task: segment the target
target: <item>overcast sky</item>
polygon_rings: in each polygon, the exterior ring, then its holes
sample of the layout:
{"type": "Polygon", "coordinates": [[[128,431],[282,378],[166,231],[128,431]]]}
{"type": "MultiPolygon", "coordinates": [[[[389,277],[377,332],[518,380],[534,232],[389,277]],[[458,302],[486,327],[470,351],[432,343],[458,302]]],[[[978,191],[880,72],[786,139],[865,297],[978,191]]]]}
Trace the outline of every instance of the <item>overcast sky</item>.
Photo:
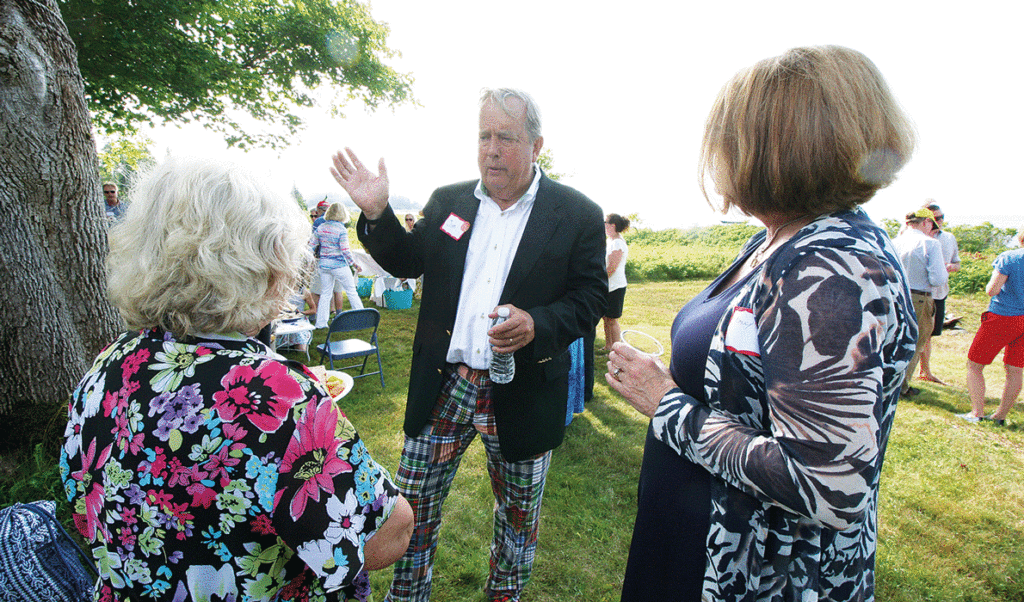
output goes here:
{"type": "Polygon", "coordinates": [[[708,208],[697,185],[697,160],[704,120],[719,89],[739,69],[798,45],[837,44],[860,50],[876,63],[918,128],[919,149],[894,186],[880,192],[865,208],[876,219],[899,216],[929,197],[937,199],[953,224],[987,216],[999,225],[1022,227],[1022,193],[1016,181],[1021,169],[1024,126],[1020,76],[1024,47],[1020,3],[983,1],[969,3],[884,1],[843,2],[783,0],[776,2],[737,0],[699,3],[640,0],[613,3],[552,0],[496,3],[479,0],[375,0],[372,15],[392,27],[388,45],[403,54],[392,66],[415,77],[414,93],[421,104],[368,114],[359,106],[348,107],[345,119],[329,119],[322,110],[304,113],[311,125],[284,153],[228,151],[218,137],[196,129],[164,128],[147,132],[156,142],[155,154],[224,154],[264,171],[285,192],[294,184],[307,196],[336,187],[327,170],[332,151],[349,145],[370,165],[385,157],[394,193],[423,203],[438,185],[479,177],[476,166],[477,101],[481,87],[517,86],[533,94],[542,109],[544,144],[554,153],[555,170],[609,212],[637,213],[647,227],[685,227],[723,219],[708,208]]]}

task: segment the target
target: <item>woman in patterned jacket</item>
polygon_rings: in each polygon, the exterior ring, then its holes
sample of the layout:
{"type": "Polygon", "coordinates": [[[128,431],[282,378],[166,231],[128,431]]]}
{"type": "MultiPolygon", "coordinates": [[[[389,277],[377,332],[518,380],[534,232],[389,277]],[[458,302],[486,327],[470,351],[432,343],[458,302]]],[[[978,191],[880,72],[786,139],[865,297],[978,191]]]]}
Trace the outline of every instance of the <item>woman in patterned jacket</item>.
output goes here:
{"type": "Polygon", "coordinates": [[[672,330],[672,357],[669,369],[619,342],[609,356],[607,382],[651,420],[638,487],[638,512],[623,587],[623,600],[838,601],[873,599],[879,474],[904,373],[914,351],[916,324],[904,275],[886,235],[858,207],[891,181],[913,152],[914,131],[873,63],[858,52],[840,47],[798,48],[739,72],[721,91],[706,124],[701,171],[724,198],[723,212],[734,206],[767,226],[750,240],[732,266],[679,312],[672,330]]]}
{"type": "Polygon", "coordinates": [[[386,567],[404,553],[412,531],[412,511],[385,470],[374,461],[353,426],[305,365],[288,361],[244,333],[254,333],[276,315],[311,259],[307,248],[310,226],[300,209],[234,165],[204,160],[171,161],[157,168],[139,187],[125,219],[110,230],[108,293],[131,329],[103,350],[72,395],[59,468],[75,520],[99,569],[97,600],[368,600],[368,570],[386,567]]]}
{"type": "Polygon", "coordinates": [[[357,291],[357,283],[351,269],[360,270],[350,250],[347,231],[348,214],[343,204],[334,202],[327,210],[324,216],[325,221],[316,228],[309,242],[310,250],[319,247],[319,283],[320,297],[317,303],[315,328],[327,328],[331,304],[331,295],[333,290],[335,306],[338,312],[342,311],[343,298],[336,288],[339,283],[348,297],[351,309],[362,309],[363,305],[357,291]]]}

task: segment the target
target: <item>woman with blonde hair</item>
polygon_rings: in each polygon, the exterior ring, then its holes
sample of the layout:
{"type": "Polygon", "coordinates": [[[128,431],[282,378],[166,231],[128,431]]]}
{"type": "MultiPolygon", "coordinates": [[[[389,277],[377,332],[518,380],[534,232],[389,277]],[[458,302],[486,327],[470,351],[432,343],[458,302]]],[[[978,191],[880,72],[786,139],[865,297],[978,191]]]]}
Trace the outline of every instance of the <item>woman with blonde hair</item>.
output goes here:
{"type": "Polygon", "coordinates": [[[891,181],[913,152],[913,129],[875,66],[861,53],[839,46],[797,48],[741,71],[722,90],[706,123],[701,170],[724,198],[724,209],[734,207],[767,226],[747,243],[731,267],[680,311],[673,325],[670,368],[617,342],[609,356],[607,382],[651,420],[640,476],[637,517],[623,587],[622,600],[796,601],[801,600],[860,601],[873,599],[879,477],[901,384],[916,343],[915,317],[903,271],[886,234],[858,207],[891,181]]]}
{"type": "Polygon", "coordinates": [[[412,513],[387,472],[373,460],[355,429],[314,375],[304,365],[286,360],[249,335],[274,318],[312,260],[307,249],[309,222],[294,201],[265,192],[270,188],[236,165],[207,160],[168,160],[137,185],[126,218],[109,231],[108,292],[130,328],[102,352],[72,394],[59,469],[75,521],[100,569],[94,597],[105,600],[291,599],[296,593],[364,600],[369,597],[368,571],[390,565],[405,551],[412,531],[412,513]]]}
{"type": "Polygon", "coordinates": [[[328,327],[328,318],[330,314],[330,295],[333,291],[337,311],[342,311],[343,303],[343,296],[335,290],[335,282],[339,283],[347,296],[352,309],[362,309],[363,305],[357,291],[357,285],[350,266],[354,266],[357,272],[360,270],[351,253],[349,245],[347,227],[348,218],[347,211],[342,203],[333,203],[327,210],[324,216],[325,221],[317,228],[309,243],[311,249],[319,246],[320,250],[318,260],[321,296],[317,304],[315,328],[324,328],[328,327]]]}

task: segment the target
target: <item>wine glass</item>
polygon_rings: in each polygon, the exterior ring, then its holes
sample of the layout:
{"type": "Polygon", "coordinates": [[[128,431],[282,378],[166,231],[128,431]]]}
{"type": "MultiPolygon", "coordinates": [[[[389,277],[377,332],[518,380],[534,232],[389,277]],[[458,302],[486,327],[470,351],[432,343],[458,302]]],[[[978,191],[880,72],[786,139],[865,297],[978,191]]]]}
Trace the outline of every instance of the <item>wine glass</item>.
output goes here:
{"type": "Polygon", "coordinates": [[[644,332],[637,330],[630,330],[629,329],[621,331],[621,341],[638,352],[651,357],[658,357],[664,354],[664,348],[660,342],[652,336],[644,332]]]}

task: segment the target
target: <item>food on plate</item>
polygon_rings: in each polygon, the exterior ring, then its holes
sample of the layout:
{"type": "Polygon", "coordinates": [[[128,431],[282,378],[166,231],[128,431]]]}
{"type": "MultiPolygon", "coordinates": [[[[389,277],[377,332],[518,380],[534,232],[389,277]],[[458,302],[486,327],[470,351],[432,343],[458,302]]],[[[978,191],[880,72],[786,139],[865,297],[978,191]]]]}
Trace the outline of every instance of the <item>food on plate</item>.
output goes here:
{"type": "Polygon", "coordinates": [[[309,366],[308,368],[311,373],[322,383],[326,383],[327,375],[327,369],[322,366],[309,366]]]}
{"type": "Polygon", "coordinates": [[[334,371],[329,371],[322,366],[312,366],[308,368],[318,380],[325,385],[331,397],[337,400],[347,392],[347,388],[350,386],[348,379],[343,378],[342,373],[334,371]]]}
{"type": "Polygon", "coordinates": [[[334,374],[330,374],[327,378],[326,383],[329,394],[336,399],[345,393],[346,384],[344,380],[334,374]]]}

